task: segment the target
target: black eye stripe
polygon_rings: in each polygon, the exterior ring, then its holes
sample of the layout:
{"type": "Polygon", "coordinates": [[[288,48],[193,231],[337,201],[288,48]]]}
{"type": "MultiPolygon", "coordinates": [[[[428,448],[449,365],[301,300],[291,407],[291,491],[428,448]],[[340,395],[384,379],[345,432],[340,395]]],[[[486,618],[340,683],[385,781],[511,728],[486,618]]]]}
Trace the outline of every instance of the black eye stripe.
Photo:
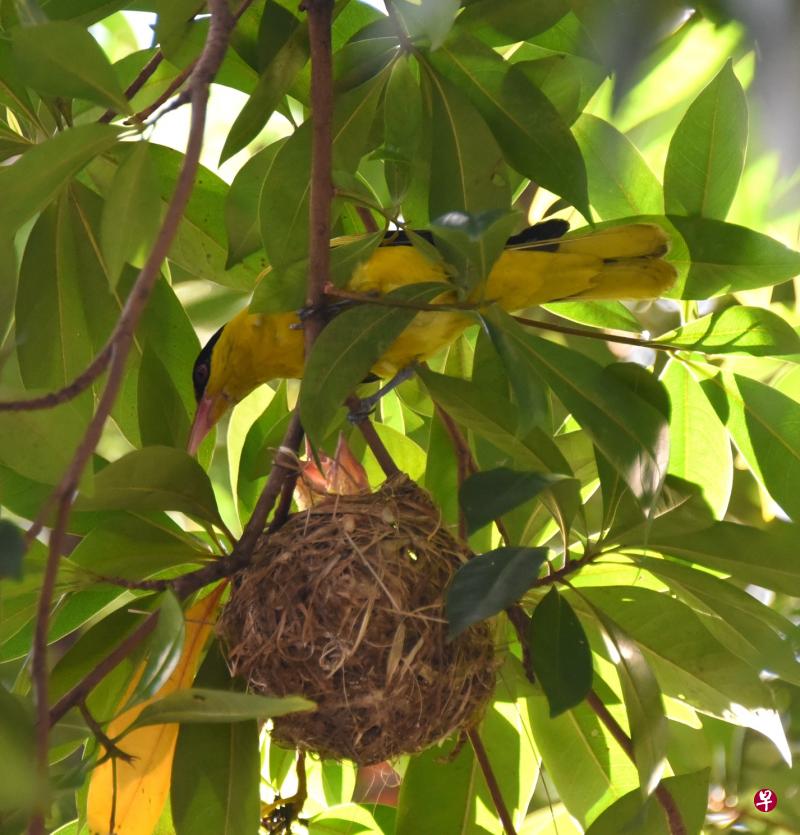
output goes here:
{"type": "Polygon", "coordinates": [[[209,340],[198,355],[193,366],[192,379],[196,401],[200,401],[204,393],[210,374],[213,349],[222,332],[223,328],[220,328],[209,340]]]}

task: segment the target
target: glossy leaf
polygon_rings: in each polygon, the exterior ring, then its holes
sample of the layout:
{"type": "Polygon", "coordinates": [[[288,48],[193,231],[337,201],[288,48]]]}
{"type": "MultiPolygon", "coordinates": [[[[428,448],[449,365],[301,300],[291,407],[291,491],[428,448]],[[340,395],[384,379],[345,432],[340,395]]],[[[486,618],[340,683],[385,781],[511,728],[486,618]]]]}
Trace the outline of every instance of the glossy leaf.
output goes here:
{"type": "Polygon", "coordinates": [[[112,287],[116,284],[125,262],[130,262],[138,255],[148,253],[159,229],[161,205],[159,185],[151,158],[150,145],[145,142],[138,142],[128,157],[118,169],[106,198],[102,216],[101,237],[102,250],[112,287]]]}
{"type": "MultiPolygon", "coordinates": [[[[51,485],[58,483],[70,461],[77,445],[85,430],[84,418],[73,403],[68,402],[46,411],[0,412],[0,461],[9,468],[33,481],[51,485]],[[25,439],[24,445],[20,443],[20,437],[25,439]]],[[[90,475],[83,483],[84,487],[90,489],[91,481],[90,475]]]]}
{"type": "Polygon", "coordinates": [[[269,175],[279,150],[284,146],[284,140],[278,140],[252,156],[241,168],[232,182],[225,204],[225,222],[228,238],[228,253],[226,267],[232,266],[259,249],[262,245],[258,210],[263,183],[269,175]]]}
{"type": "MultiPolygon", "coordinates": [[[[308,206],[310,187],[308,175],[311,149],[311,125],[308,121],[295,131],[278,152],[263,184],[259,209],[262,239],[273,268],[285,267],[307,256],[308,242],[308,206]]],[[[354,171],[370,143],[370,130],[380,96],[389,75],[384,72],[338,99],[334,114],[333,137],[334,169],[350,173],[354,171]]]]}
{"type": "MultiPolygon", "coordinates": [[[[338,410],[357,384],[367,376],[374,363],[413,319],[417,310],[365,304],[340,314],[324,330],[316,342],[306,365],[299,401],[303,425],[313,442],[318,443],[325,437],[338,410]]],[[[416,284],[400,288],[387,295],[388,299],[396,298],[408,302],[427,303],[447,289],[447,284],[416,284]]]]}
{"type": "Polygon", "coordinates": [[[497,314],[504,330],[591,437],[596,445],[610,461],[645,506],[651,503],[657,494],[665,473],[668,457],[666,421],[654,408],[611,374],[583,355],[527,332],[507,315],[497,314]]]}
{"type": "Polygon", "coordinates": [[[459,31],[468,31],[492,46],[502,45],[524,41],[550,28],[570,10],[568,0],[478,0],[465,6],[457,20],[456,27],[459,31]]]}
{"type": "Polygon", "coordinates": [[[677,346],[710,354],[741,353],[757,356],[771,356],[800,353],[800,337],[786,320],[765,308],[734,305],[689,322],[681,327],[660,336],[658,340],[677,346]]]}
{"type": "Polygon", "coordinates": [[[703,390],[753,473],[790,517],[800,520],[800,495],[796,488],[800,481],[800,404],[772,387],[740,375],[722,372],[700,383],[703,390]]]}
{"type": "Polygon", "coordinates": [[[638,790],[638,779],[635,766],[612,738],[590,707],[584,702],[555,718],[551,717],[548,703],[540,687],[529,686],[528,704],[532,731],[537,749],[562,801],[571,813],[583,826],[587,826],[612,802],[630,790],[638,790]]]}
{"type": "Polygon", "coordinates": [[[8,692],[4,686],[0,686],[0,749],[2,753],[0,760],[0,806],[4,819],[10,813],[16,813],[20,810],[32,811],[37,803],[43,800],[44,792],[35,770],[35,737],[32,716],[27,706],[18,696],[8,692]]]}
{"type": "MultiPolygon", "coordinates": [[[[259,732],[255,719],[238,722],[214,724],[186,724],[181,727],[175,752],[170,790],[171,809],[177,835],[194,835],[212,831],[221,835],[234,835],[257,831],[260,817],[259,786],[260,779],[259,732]]],[[[213,644],[197,676],[198,685],[233,691],[238,683],[231,678],[217,644],[213,644]]]]}
{"type": "Polygon", "coordinates": [[[486,123],[463,92],[433,69],[425,74],[432,103],[431,126],[432,145],[428,210],[432,218],[454,211],[477,213],[493,209],[508,210],[510,201],[510,189],[502,153],[486,123]]]}
{"type": "Polygon", "coordinates": [[[794,524],[774,523],[766,530],[729,522],[718,522],[704,529],[681,533],[677,531],[661,532],[661,527],[657,521],[652,528],[647,548],[689,562],[694,562],[729,574],[738,580],[800,597],[800,571],[796,557],[796,542],[800,532],[794,524]]]}
{"type": "Polygon", "coordinates": [[[705,88],[690,106],[677,128],[670,142],[664,175],[664,197],[667,212],[679,214],[696,215],[724,220],[735,194],[743,170],[748,132],[747,105],[744,92],[734,72],[732,62],[728,61],[711,83],[705,88]]]}
{"type": "Polygon", "coordinates": [[[16,525],[5,519],[0,519],[0,579],[13,579],[18,580],[22,578],[23,568],[23,559],[26,549],[22,533],[16,525]]]}
{"type": "Polygon", "coordinates": [[[215,498],[207,475],[198,462],[184,451],[167,447],[152,446],[128,454],[103,469],[95,478],[95,491],[93,497],[79,497],[78,506],[82,509],[171,510],[177,510],[213,522],[220,520],[215,498]]]}
{"type": "Polygon", "coordinates": [[[564,480],[565,476],[553,475],[533,472],[517,471],[504,467],[473,474],[463,482],[459,490],[459,501],[467,522],[469,531],[473,532],[548,489],[564,480]]]}
{"type": "Polygon", "coordinates": [[[705,499],[717,518],[722,518],[729,503],[733,481],[733,457],[729,436],[698,382],[689,368],[677,361],[670,361],[661,379],[669,394],[671,406],[670,425],[670,452],[668,472],[689,482],[699,485],[705,499]]]}
{"type": "Polygon", "coordinates": [[[670,215],[669,219],[684,240],[689,254],[688,275],[680,294],[682,298],[704,299],[717,294],[752,289],[780,283],[800,274],[800,253],[788,248],[774,239],[751,229],[709,218],[670,215]]]}
{"type": "Polygon", "coordinates": [[[446,613],[449,624],[448,637],[454,638],[470,626],[496,614],[516,602],[534,583],[547,556],[547,548],[501,547],[472,558],[458,570],[451,583],[446,595],[446,613]]]}
{"type": "Polygon", "coordinates": [[[402,23],[403,28],[409,39],[417,45],[427,45],[432,50],[438,49],[446,38],[453,24],[460,7],[460,0],[437,0],[437,2],[414,2],[414,0],[398,0],[394,8],[395,13],[402,23]]]}
{"type": "Polygon", "coordinates": [[[643,795],[647,797],[652,794],[661,779],[666,764],[668,729],[660,688],[651,668],[638,645],[625,634],[610,617],[598,612],[608,652],[616,668],[625,705],[635,761],[643,795]]]}
{"type": "Polygon", "coordinates": [[[308,60],[309,49],[307,24],[298,22],[294,15],[285,13],[284,9],[271,11],[272,4],[268,4],[271,14],[270,36],[274,38],[271,58],[263,70],[257,85],[231,127],[221,154],[220,163],[225,161],[243,148],[257,136],[290,88],[297,75],[308,60]]]}
{"type": "MultiPolygon", "coordinates": [[[[650,797],[642,807],[641,794],[634,791],[625,795],[604,811],[586,831],[586,835],[619,835],[619,833],[638,829],[651,835],[670,835],[674,830],[670,828],[663,809],[656,798],[650,797]]],[[[704,771],[668,777],[661,782],[662,787],[670,794],[680,815],[686,832],[701,832],[705,820],[708,794],[709,771],[704,771]]]]}
{"type": "MultiPolygon", "coordinates": [[[[687,702],[698,710],[712,714],[731,723],[756,730],[768,737],[787,761],[789,756],[785,734],[768,688],[758,677],[758,673],[730,652],[705,629],[691,609],[668,595],[642,588],[622,586],[581,588],[581,595],[608,614],[640,646],[653,669],[663,692],[687,702]]],[[[570,595],[577,607],[578,602],[570,595]]]]}
{"type": "Polygon", "coordinates": [[[704,571],[672,561],[647,557],[636,557],[636,563],[664,581],[674,592],[691,606],[703,624],[721,643],[756,669],[765,669],[792,683],[800,683],[800,673],[795,657],[800,638],[795,627],[781,615],[738,586],[704,571]]]}
{"type": "Polygon", "coordinates": [[[131,112],[130,106],[121,89],[116,76],[102,49],[88,31],[80,25],[70,21],[55,21],[32,26],[24,26],[13,30],[12,36],[14,59],[27,84],[38,92],[46,95],[87,99],[103,106],[127,113],[131,112]]]}
{"type": "Polygon", "coordinates": [[[147,643],[145,665],[126,706],[151,698],[162,689],[179,662],[182,654],[185,637],[184,618],[183,611],[175,595],[168,591],[163,594],[158,610],[159,614],[157,624],[147,643]]]}
{"type": "Polygon", "coordinates": [[[555,315],[570,321],[607,329],[637,332],[641,332],[641,325],[633,314],[623,303],[614,301],[591,301],[555,302],[541,305],[542,308],[555,315]]]}
{"type": "Polygon", "coordinates": [[[554,586],[537,605],[532,614],[526,636],[526,640],[535,674],[547,698],[551,719],[581,703],[591,688],[593,673],[591,650],[581,624],[569,604],[558,592],[554,586]]]}
{"type": "Polygon", "coordinates": [[[190,688],[179,690],[150,703],[144,709],[126,732],[145,726],[169,723],[228,723],[286,715],[293,712],[315,710],[315,703],[297,696],[280,697],[267,697],[254,694],[203,688],[190,688]]]}
{"type": "Polygon", "coordinates": [[[588,179],[588,187],[592,206],[603,219],[611,219],[629,215],[657,213],[661,210],[662,200],[661,186],[641,155],[629,138],[609,123],[595,116],[585,113],[578,118],[572,129],[585,161],[588,179]]]}
{"type": "Polygon", "coordinates": [[[548,426],[550,422],[550,406],[549,393],[538,370],[530,360],[526,351],[522,350],[518,343],[505,327],[506,317],[494,306],[482,314],[482,322],[502,363],[504,371],[519,407],[519,418],[517,428],[520,433],[526,433],[536,426],[548,426]]]}
{"type": "Polygon", "coordinates": [[[422,103],[420,87],[411,64],[412,60],[411,56],[401,56],[395,62],[388,81],[384,98],[384,139],[387,153],[384,167],[387,184],[393,201],[399,202],[405,195],[411,183],[412,170],[422,135],[422,103]]]}
{"type": "Polygon", "coordinates": [[[487,279],[492,268],[502,253],[506,242],[518,220],[518,214],[499,210],[492,210],[475,214],[456,211],[446,213],[432,221],[431,228],[436,245],[448,264],[454,268],[453,283],[459,288],[461,296],[465,297],[480,283],[487,279]]]}
{"type": "MultiPolygon", "coordinates": [[[[447,86],[432,75],[432,85],[443,92],[458,89],[453,111],[462,90],[489,126],[511,165],[521,173],[571,202],[584,216],[589,217],[586,171],[577,143],[551,101],[530,81],[524,72],[513,66],[509,67],[497,53],[474,38],[464,36],[447,44],[430,58],[438,71],[449,80],[447,86]]],[[[497,178],[503,173],[494,160],[493,141],[486,145],[481,118],[475,113],[472,129],[454,119],[454,134],[461,134],[464,147],[462,166],[469,172],[477,159],[497,178]],[[484,151],[482,157],[477,150],[481,145],[484,151]],[[473,157],[472,142],[477,146],[473,157]]],[[[444,137],[437,140],[436,100],[434,95],[434,176],[436,175],[437,145],[444,137]]],[[[489,205],[465,206],[455,203],[446,208],[486,209],[489,205]]],[[[454,148],[443,146],[442,153],[457,153],[454,148]]],[[[465,111],[462,119],[469,118],[465,111]]]]}
{"type": "Polygon", "coordinates": [[[145,344],[139,371],[137,407],[140,434],[143,445],[162,445],[185,449],[189,434],[191,420],[190,415],[172,378],[161,357],[149,344],[145,344]]]}
{"type": "Polygon", "coordinates": [[[92,124],[75,127],[61,132],[50,139],[33,147],[12,164],[0,168],[0,191],[4,196],[0,209],[0,232],[7,235],[13,233],[31,217],[47,205],[70,179],[93,158],[115,145],[120,132],[118,128],[102,124],[92,124]]]}

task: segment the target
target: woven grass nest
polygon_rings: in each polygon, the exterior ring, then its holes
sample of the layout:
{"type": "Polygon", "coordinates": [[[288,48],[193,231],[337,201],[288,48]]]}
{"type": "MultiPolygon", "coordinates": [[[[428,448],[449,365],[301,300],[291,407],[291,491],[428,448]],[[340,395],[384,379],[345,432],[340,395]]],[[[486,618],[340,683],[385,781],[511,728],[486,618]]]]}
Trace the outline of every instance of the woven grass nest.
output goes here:
{"type": "Polygon", "coordinates": [[[240,575],[220,622],[232,672],[246,679],[253,691],[268,695],[300,694],[318,703],[317,711],[276,718],[272,737],[278,744],[314,752],[325,758],[349,759],[363,766],[422,750],[444,737],[477,721],[492,694],[497,664],[489,625],[480,623],[448,643],[443,594],[455,570],[467,559],[467,551],[441,526],[439,514],[426,494],[405,476],[397,476],[373,494],[332,496],[294,516],[277,532],[259,541],[253,565],[240,575]]]}

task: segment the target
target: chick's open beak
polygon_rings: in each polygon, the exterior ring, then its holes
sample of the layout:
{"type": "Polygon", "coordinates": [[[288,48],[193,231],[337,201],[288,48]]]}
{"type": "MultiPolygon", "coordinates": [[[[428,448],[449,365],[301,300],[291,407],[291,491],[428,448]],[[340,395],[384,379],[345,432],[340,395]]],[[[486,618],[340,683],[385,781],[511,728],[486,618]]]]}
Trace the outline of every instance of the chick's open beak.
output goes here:
{"type": "Polygon", "coordinates": [[[194,420],[190,431],[187,449],[190,455],[195,455],[203,440],[226,410],[227,404],[222,397],[205,395],[198,404],[194,420]]]}

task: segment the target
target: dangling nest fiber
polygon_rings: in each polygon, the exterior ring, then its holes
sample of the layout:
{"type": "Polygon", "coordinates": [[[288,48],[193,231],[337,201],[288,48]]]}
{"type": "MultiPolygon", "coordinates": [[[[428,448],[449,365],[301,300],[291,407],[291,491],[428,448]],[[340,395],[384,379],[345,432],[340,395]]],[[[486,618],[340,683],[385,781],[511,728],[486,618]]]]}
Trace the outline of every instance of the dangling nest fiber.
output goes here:
{"type": "Polygon", "coordinates": [[[357,496],[334,496],[290,518],[280,530],[258,542],[255,563],[241,574],[220,622],[232,672],[245,678],[255,692],[272,695],[300,694],[318,703],[317,711],[276,718],[272,737],[280,744],[311,751],[327,758],[347,758],[363,766],[424,749],[436,741],[477,721],[492,692],[497,666],[489,625],[475,625],[450,643],[446,639],[443,594],[455,570],[467,559],[466,551],[440,524],[439,515],[427,495],[403,475],[387,482],[377,493],[357,496]]]}

